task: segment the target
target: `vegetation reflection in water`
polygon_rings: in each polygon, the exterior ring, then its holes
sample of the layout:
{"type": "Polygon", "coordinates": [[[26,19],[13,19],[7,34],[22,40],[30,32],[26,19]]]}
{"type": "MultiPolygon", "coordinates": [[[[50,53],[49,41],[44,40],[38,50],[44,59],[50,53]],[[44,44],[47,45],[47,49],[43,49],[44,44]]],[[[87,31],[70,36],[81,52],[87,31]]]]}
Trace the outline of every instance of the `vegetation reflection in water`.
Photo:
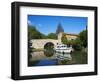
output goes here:
{"type": "Polygon", "coordinates": [[[30,57],[28,66],[44,66],[59,65],[64,65],[79,64],[87,64],[87,54],[85,52],[79,51],[74,51],[74,52],[70,54],[64,53],[58,53],[52,50],[43,50],[45,51],[40,51],[32,52],[31,56],[32,55],[31,57],[30,57]]]}

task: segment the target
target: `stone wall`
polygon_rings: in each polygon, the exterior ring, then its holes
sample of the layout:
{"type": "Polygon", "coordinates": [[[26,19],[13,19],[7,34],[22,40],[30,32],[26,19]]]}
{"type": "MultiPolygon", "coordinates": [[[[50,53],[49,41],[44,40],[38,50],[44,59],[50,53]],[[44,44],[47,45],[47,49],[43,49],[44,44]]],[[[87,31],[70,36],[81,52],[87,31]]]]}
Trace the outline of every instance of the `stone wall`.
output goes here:
{"type": "Polygon", "coordinates": [[[44,48],[45,44],[48,44],[46,43],[50,42],[54,44],[54,47],[58,42],[58,40],[50,39],[33,39],[31,40],[32,46],[33,48],[40,49],[44,48]]]}

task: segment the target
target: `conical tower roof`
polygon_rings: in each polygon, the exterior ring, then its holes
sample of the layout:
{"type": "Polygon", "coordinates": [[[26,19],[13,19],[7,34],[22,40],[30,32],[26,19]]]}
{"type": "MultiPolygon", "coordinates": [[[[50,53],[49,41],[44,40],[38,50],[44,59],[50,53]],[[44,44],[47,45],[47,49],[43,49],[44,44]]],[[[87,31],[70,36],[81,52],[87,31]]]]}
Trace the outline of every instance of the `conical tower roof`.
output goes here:
{"type": "Polygon", "coordinates": [[[61,24],[59,22],[56,32],[56,34],[59,34],[60,32],[64,32],[64,30],[61,24]]]}

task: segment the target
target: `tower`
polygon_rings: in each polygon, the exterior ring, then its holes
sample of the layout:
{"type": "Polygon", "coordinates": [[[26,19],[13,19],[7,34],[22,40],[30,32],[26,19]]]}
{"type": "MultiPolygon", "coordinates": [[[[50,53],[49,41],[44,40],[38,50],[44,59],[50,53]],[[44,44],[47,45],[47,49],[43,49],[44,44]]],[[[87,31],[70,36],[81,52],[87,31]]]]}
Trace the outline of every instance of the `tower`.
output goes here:
{"type": "Polygon", "coordinates": [[[61,44],[62,42],[61,41],[62,35],[64,31],[64,29],[63,29],[61,24],[59,23],[57,28],[56,33],[58,37],[58,43],[61,44]]]}
{"type": "Polygon", "coordinates": [[[58,43],[61,44],[63,42],[61,41],[62,35],[63,33],[61,31],[58,35],[58,43]]]}

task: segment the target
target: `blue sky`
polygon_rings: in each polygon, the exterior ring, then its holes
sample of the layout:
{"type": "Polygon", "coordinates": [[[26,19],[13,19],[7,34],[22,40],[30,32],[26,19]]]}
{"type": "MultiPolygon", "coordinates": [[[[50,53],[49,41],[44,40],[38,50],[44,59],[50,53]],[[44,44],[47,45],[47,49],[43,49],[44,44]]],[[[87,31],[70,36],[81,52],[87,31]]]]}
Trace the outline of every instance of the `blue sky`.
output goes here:
{"type": "Polygon", "coordinates": [[[65,33],[70,33],[77,34],[81,32],[82,30],[86,29],[86,27],[88,24],[88,18],[86,17],[78,17],[64,16],[53,16],[39,15],[28,15],[28,24],[31,25],[36,26],[37,30],[38,30],[42,33],[46,35],[49,33],[55,33],[58,25],[60,23],[61,24],[63,28],[65,33]]]}

